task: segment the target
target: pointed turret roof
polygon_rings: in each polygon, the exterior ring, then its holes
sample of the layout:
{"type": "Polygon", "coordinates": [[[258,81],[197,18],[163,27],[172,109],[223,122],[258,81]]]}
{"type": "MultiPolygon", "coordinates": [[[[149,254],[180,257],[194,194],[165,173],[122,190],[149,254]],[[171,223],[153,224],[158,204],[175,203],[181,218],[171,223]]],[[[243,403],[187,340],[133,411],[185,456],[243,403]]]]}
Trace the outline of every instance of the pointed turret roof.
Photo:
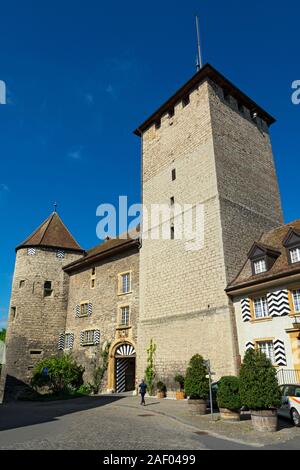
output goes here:
{"type": "Polygon", "coordinates": [[[22,243],[15,250],[26,247],[48,247],[57,248],[79,252],[85,252],[76,241],[62,221],[60,217],[56,211],[55,211],[22,243]]]}

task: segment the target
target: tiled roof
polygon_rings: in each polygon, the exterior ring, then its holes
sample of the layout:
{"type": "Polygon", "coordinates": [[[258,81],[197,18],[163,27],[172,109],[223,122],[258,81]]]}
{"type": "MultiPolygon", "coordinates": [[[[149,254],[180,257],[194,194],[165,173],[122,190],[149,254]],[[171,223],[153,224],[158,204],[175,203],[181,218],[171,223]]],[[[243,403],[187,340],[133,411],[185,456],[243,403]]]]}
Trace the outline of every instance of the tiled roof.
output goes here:
{"type": "Polygon", "coordinates": [[[300,219],[279,227],[263,234],[258,242],[259,245],[263,246],[269,250],[274,250],[280,253],[271,269],[266,272],[256,275],[252,275],[251,261],[247,259],[243,267],[237,276],[229,285],[227,289],[229,291],[237,287],[253,282],[261,282],[269,280],[276,276],[296,273],[296,272],[300,271],[300,263],[291,264],[289,263],[287,251],[283,244],[284,241],[290,229],[300,230],[300,219]]]}
{"type": "MultiPolygon", "coordinates": [[[[122,235],[118,238],[110,238],[96,246],[86,252],[84,257],[64,267],[65,270],[69,272],[70,271],[80,269],[85,266],[97,261],[108,256],[112,256],[117,253],[135,248],[139,247],[139,239],[136,235],[136,231],[133,235],[133,232],[130,232],[122,235]]],[[[139,231],[139,226],[137,229],[137,234],[139,231]]]]}
{"type": "Polygon", "coordinates": [[[74,251],[82,252],[84,251],[77,242],[66,227],[57,213],[58,212],[53,212],[25,241],[19,245],[16,249],[17,250],[24,247],[48,247],[59,248],[74,251]]]}

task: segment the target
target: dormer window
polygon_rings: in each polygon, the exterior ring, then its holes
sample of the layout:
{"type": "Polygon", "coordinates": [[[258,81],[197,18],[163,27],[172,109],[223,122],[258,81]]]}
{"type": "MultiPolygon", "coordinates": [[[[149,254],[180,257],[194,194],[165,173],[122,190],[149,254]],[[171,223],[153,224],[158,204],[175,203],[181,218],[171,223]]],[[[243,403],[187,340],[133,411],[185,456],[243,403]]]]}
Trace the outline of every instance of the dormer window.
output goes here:
{"type": "Polygon", "coordinates": [[[280,255],[280,252],[271,247],[262,244],[257,242],[255,242],[252,247],[248,254],[248,258],[251,262],[252,270],[252,275],[258,275],[269,271],[272,267],[280,255]]]}
{"type": "Polygon", "coordinates": [[[290,249],[290,259],[292,264],[300,262],[300,247],[297,247],[290,249]]]}
{"type": "Polygon", "coordinates": [[[300,263],[300,233],[297,229],[290,228],[284,240],[283,241],[283,246],[286,248],[287,252],[288,259],[290,264],[300,263]]]}
{"type": "Polygon", "coordinates": [[[254,272],[255,274],[259,274],[263,273],[267,271],[267,266],[266,261],[265,259],[261,259],[253,262],[254,272]]]}

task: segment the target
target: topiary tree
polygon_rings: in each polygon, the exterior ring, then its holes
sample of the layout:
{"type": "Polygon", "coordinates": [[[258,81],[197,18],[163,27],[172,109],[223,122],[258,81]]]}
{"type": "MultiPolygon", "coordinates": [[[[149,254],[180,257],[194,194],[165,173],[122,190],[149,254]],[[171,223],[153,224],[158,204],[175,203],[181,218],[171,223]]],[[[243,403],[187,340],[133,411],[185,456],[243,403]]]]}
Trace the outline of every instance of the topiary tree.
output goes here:
{"type": "Polygon", "coordinates": [[[199,399],[206,400],[209,395],[209,382],[206,376],[208,372],[205,362],[202,356],[197,354],[191,358],[190,362],[186,372],[185,381],[185,391],[188,396],[192,399],[199,399]]]}
{"type": "Polygon", "coordinates": [[[44,359],[34,367],[31,383],[34,388],[38,388],[47,386],[52,392],[54,394],[60,394],[69,391],[71,387],[72,389],[80,387],[83,383],[83,378],[84,368],[76,363],[76,362],[70,355],[66,354],[64,355],[55,356],[44,359]]]}
{"type": "Polygon", "coordinates": [[[182,374],[178,374],[174,377],[174,381],[179,384],[180,388],[180,391],[183,391],[184,389],[185,380],[184,376],[180,375],[182,374]]]}
{"type": "Polygon", "coordinates": [[[250,409],[255,410],[263,410],[277,408],[280,406],[281,400],[281,395],[276,374],[276,370],[264,353],[257,350],[250,349],[245,354],[243,363],[240,372],[240,394],[242,405],[246,406],[250,409]]]}
{"type": "Polygon", "coordinates": [[[234,376],[223,376],[220,380],[217,391],[217,402],[219,408],[225,408],[234,411],[241,409],[241,402],[239,388],[239,378],[234,376]]]}
{"type": "Polygon", "coordinates": [[[156,346],[151,338],[149,347],[147,350],[147,366],[145,372],[145,380],[148,387],[149,394],[153,396],[154,386],[154,381],[156,373],[155,372],[154,363],[154,359],[156,350],[156,346]]]}

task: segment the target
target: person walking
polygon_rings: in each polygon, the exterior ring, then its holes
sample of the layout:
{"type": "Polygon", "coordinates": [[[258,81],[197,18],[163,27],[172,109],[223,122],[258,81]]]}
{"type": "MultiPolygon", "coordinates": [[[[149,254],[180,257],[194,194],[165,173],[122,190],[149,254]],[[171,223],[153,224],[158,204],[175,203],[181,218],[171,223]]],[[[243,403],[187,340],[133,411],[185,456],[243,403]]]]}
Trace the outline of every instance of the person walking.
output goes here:
{"type": "Polygon", "coordinates": [[[142,381],[139,386],[141,397],[141,405],[144,405],[145,407],[145,396],[147,388],[147,386],[143,378],[142,381]]]}

